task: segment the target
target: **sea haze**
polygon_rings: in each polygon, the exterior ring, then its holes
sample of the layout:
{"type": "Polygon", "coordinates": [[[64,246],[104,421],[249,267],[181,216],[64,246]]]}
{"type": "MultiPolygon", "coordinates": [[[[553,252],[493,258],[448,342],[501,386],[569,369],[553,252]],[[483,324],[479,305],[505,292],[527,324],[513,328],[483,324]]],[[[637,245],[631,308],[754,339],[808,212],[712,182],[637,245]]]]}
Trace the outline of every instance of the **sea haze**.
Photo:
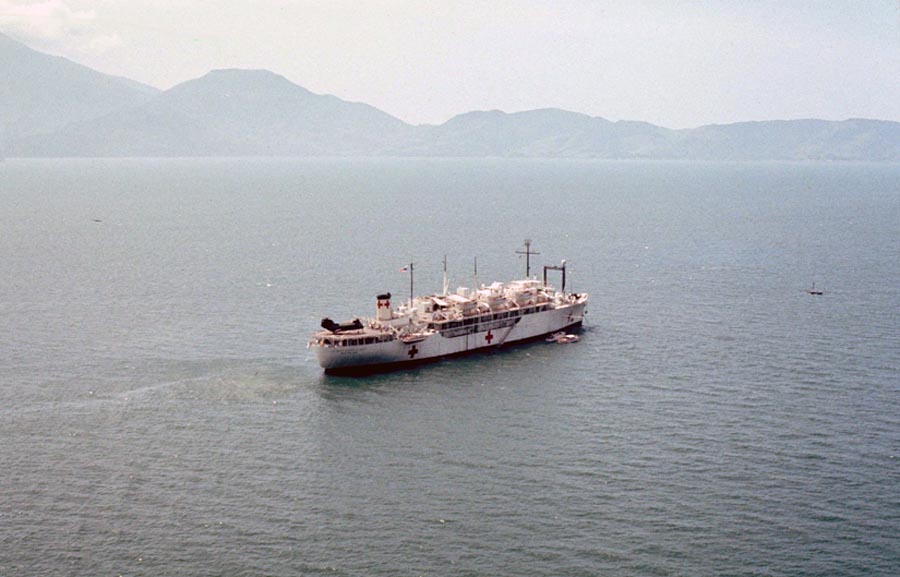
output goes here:
{"type": "Polygon", "coordinates": [[[890,576],[900,567],[900,344],[900,169],[898,165],[525,160],[7,160],[0,164],[0,473],[0,575],[769,575],[890,576]],[[576,345],[536,344],[359,380],[325,377],[304,344],[324,315],[341,320],[374,312],[377,292],[406,298],[409,278],[398,270],[413,258],[417,294],[439,290],[443,255],[450,265],[451,286],[470,285],[474,256],[482,283],[524,276],[524,261],[514,253],[530,237],[540,266],[568,259],[572,289],[591,293],[587,325],[576,345]],[[824,296],[806,294],[813,281],[824,296]]]}

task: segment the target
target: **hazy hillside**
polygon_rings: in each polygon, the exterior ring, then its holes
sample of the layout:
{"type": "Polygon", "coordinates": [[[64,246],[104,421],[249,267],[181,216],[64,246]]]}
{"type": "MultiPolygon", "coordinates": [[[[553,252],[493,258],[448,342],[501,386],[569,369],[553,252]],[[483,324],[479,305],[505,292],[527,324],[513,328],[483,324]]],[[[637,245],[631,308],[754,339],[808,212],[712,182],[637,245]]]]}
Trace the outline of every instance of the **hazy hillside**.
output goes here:
{"type": "Polygon", "coordinates": [[[454,117],[443,125],[431,127],[426,135],[430,145],[426,153],[437,156],[458,156],[627,158],[653,156],[666,149],[673,131],[645,123],[635,122],[611,122],[602,118],[556,109],[543,109],[510,114],[497,111],[468,113],[454,117]]]}
{"type": "Polygon", "coordinates": [[[0,141],[31,134],[54,131],[72,122],[95,118],[115,110],[144,103],[158,92],[156,89],[127,79],[105,75],[60,57],[50,56],[36,51],[0,33],[0,105],[0,141]]]}
{"type": "Polygon", "coordinates": [[[507,114],[500,111],[472,112],[457,116],[442,125],[430,128],[427,133],[429,155],[450,156],[527,156],[553,151],[552,155],[566,155],[573,152],[572,141],[576,141],[585,134],[594,132],[611,123],[603,119],[556,109],[543,109],[511,114],[507,114]]]}
{"type": "Polygon", "coordinates": [[[0,71],[12,81],[0,84],[0,124],[6,132],[3,155],[28,157],[115,156],[454,156],[689,159],[698,160],[848,160],[900,162],[900,122],[855,119],[838,122],[815,120],[748,122],[675,131],[643,122],[609,120],[554,108],[508,114],[500,111],[472,112],[460,115],[439,126],[412,126],[366,104],[347,102],[333,96],[316,94],[266,70],[218,70],[162,92],[128,80],[106,76],[66,60],[41,54],[0,34],[0,71]]]}
{"type": "Polygon", "coordinates": [[[355,154],[364,155],[382,155],[391,143],[404,139],[412,127],[368,105],[343,101],[333,96],[317,95],[271,72],[259,70],[219,70],[172,88],[140,106],[116,111],[96,120],[74,123],[51,135],[20,140],[12,152],[25,155],[52,156],[201,156],[276,155],[294,156],[355,154]]]}
{"type": "Polygon", "coordinates": [[[679,132],[673,151],[674,156],[682,158],[733,160],[758,160],[767,159],[790,160],[845,160],[900,161],[900,123],[865,119],[851,119],[839,122],[816,120],[749,122],[724,125],[711,125],[679,132]]]}

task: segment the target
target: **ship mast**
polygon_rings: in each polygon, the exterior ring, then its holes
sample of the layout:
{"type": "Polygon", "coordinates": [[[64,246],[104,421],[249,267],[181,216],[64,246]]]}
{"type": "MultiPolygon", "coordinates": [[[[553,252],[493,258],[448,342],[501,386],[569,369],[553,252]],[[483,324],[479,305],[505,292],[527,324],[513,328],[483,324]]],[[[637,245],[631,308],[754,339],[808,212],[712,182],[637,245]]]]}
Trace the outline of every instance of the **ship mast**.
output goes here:
{"type": "Polygon", "coordinates": [[[446,255],[444,255],[443,262],[443,296],[447,296],[448,292],[449,282],[448,284],[447,269],[447,260],[446,255]]]}
{"type": "Polygon", "coordinates": [[[539,255],[540,253],[536,252],[532,252],[530,248],[531,246],[531,239],[525,239],[524,243],[525,245],[525,251],[516,251],[516,254],[522,254],[526,255],[526,278],[531,278],[530,271],[530,255],[539,255]]]}
{"type": "Polygon", "coordinates": [[[547,284],[547,271],[550,270],[561,271],[561,282],[562,280],[561,292],[565,295],[566,281],[566,266],[567,260],[562,260],[560,265],[556,266],[552,265],[543,265],[543,284],[546,288],[547,284]]]}
{"type": "Polygon", "coordinates": [[[414,265],[412,258],[408,266],[410,278],[410,291],[409,306],[411,312],[412,306],[414,295],[414,273],[413,275],[414,265]]]}

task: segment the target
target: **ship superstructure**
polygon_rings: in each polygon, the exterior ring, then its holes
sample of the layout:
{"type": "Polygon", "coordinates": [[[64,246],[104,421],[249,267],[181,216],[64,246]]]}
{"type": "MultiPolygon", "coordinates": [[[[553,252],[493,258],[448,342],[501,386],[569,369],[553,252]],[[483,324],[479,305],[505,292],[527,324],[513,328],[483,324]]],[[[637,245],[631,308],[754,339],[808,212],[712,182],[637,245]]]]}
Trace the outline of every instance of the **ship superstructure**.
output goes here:
{"type": "Polygon", "coordinates": [[[413,297],[396,307],[392,307],[390,293],[381,294],[376,297],[376,315],[372,318],[358,318],[346,323],[337,323],[327,318],[322,321],[323,330],[315,333],[309,343],[326,373],[360,373],[399,368],[407,365],[540,338],[558,332],[580,327],[585,316],[588,297],[587,293],[565,293],[565,261],[559,266],[544,266],[543,281],[533,278],[503,283],[497,282],[474,289],[461,287],[451,294],[445,288],[443,294],[413,297]],[[559,292],[547,283],[547,270],[562,271],[562,286],[559,292]]]}

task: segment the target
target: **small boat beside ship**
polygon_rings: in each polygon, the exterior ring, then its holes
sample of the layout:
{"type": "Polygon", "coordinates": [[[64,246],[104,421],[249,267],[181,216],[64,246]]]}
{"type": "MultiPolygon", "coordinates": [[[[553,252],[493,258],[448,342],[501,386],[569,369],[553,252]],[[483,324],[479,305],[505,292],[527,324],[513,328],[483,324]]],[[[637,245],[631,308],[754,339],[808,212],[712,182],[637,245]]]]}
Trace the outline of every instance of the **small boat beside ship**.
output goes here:
{"type": "Polygon", "coordinates": [[[545,339],[547,342],[551,342],[560,344],[564,344],[576,342],[581,339],[578,335],[574,334],[567,334],[563,331],[559,331],[561,332],[554,333],[545,339]]]}
{"type": "MultiPolygon", "coordinates": [[[[451,294],[447,290],[446,275],[442,294],[413,297],[396,307],[392,306],[390,292],[376,296],[376,315],[372,318],[358,318],[342,324],[327,318],[321,322],[322,330],[313,335],[308,345],[315,353],[319,363],[328,374],[356,374],[396,369],[428,361],[535,340],[562,333],[556,342],[574,342],[578,337],[570,332],[581,326],[586,312],[588,293],[565,293],[565,260],[558,266],[544,266],[543,279],[529,278],[504,283],[496,282],[476,288],[461,287],[451,294]],[[562,286],[557,290],[547,282],[547,270],[561,271],[562,286]]],[[[412,262],[408,267],[412,286],[412,262]]]]}

